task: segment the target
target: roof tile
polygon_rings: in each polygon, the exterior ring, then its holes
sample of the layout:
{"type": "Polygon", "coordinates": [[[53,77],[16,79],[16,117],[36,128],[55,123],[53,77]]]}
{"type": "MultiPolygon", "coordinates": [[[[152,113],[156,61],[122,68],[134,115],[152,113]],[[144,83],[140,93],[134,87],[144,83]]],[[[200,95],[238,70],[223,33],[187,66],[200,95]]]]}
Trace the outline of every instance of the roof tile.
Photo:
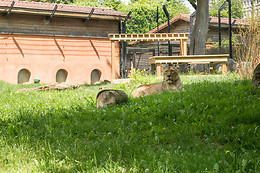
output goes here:
{"type": "MultiPolygon", "coordinates": [[[[185,21],[189,23],[190,21],[190,14],[178,14],[177,16],[169,20],[170,24],[171,25],[176,22],[180,20],[181,20],[185,21]]],[[[243,25],[246,23],[243,20],[239,19],[231,19],[232,24],[235,20],[235,25],[243,25]]],[[[211,18],[210,23],[211,24],[218,24],[218,17],[209,17],[211,18]]],[[[224,24],[229,24],[229,19],[227,18],[223,18],[222,16],[221,21],[221,23],[224,24]]],[[[167,27],[168,26],[168,22],[166,22],[162,24],[159,27],[159,31],[167,27]]],[[[148,34],[156,33],[157,31],[157,27],[148,32],[148,34]]],[[[132,45],[137,43],[140,41],[134,41],[130,43],[128,43],[132,45]]]]}
{"type": "MultiPolygon", "coordinates": [[[[54,3],[47,3],[28,1],[20,1],[16,0],[13,8],[21,8],[26,9],[41,10],[52,11],[54,8],[56,4],[54,3]]],[[[85,13],[89,14],[93,7],[83,6],[70,5],[62,4],[58,4],[57,12],[58,11],[64,12],[79,13],[85,13]]],[[[93,14],[100,15],[115,16],[126,17],[126,14],[116,11],[111,8],[105,7],[95,7],[94,6],[95,10],[93,14]]],[[[6,8],[7,11],[9,7],[10,7],[13,1],[14,0],[1,0],[0,3],[0,8],[6,8]]]]}
{"type": "MultiPolygon", "coordinates": [[[[184,20],[182,21],[190,22],[190,15],[188,14],[178,14],[177,16],[169,20],[170,24],[171,25],[179,20],[184,20]]],[[[231,19],[232,24],[235,20],[235,23],[233,24],[240,25],[245,23],[240,19],[231,19]]],[[[218,24],[218,17],[209,17],[211,18],[210,23],[211,24],[218,24]]],[[[221,23],[224,24],[229,24],[229,20],[228,18],[224,18],[222,17],[221,19],[221,23]]],[[[159,30],[161,30],[168,26],[168,24],[166,21],[165,23],[159,26],[159,30]]],[[[157,28],[154,28],[154,29],[148,32],[149,33],[155,33],[157,32],[157,28]]]]}

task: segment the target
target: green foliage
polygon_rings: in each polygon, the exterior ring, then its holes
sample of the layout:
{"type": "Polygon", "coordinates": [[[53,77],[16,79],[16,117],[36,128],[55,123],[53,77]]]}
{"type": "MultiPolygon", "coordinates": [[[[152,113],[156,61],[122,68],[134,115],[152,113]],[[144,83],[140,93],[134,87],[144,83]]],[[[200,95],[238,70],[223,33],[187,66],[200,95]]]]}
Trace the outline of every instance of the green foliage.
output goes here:
{"type": "MultiPolygon", "coordinates": [[[[236,46],[240,44],[239,37],[241,36],[238,34],[234,34],[233,32],[232,36],[231,40],[232,38],[232,46],[236,46]]],[[[229,39],[225,39],[225,38],[221,40],[221,47],[227,48],[228,46],[229,48],[229,39]]],[[[214,47],[217,48],[218,48],[219,44],[219,42],[215,42],[217,43],[214,43],[214,47]]]]}
{"type": "MultiPolygon", "coordinates": [[[[235,0],[231,1],[231,14],[232,18],[241,18],[243,17],[242,6],[242,0],[235,0]]],[[[209,10],[209,15],[213,17],[218,17],[218,10],[225,0],[210,0],[209,3],[210,3],[209,10]]],[[[225,17],[228,18],[228,2],[226,6],[221,12],[221,17],[225,17]]]]}
{"type": "Polygon", "coordinates": [[[151,30],[157,27],[156,19],[157,11],[157,5],[159,8],[159,25],[167,21],[167,17],[166,17],[162,8],[162,4],[165,4],[169,13],[170,17],[170,19],[176,16],[177,14],[182,13],[188,13],[188,9],[184,5],[182,0],[170,0],[172,1],[161,0],[157,1],[153,0],[139,0],[141,1],[136,1],[125,6],[120,10],[126,14],[130,11],[132,11],[132,20],[127,22],[127,32],[130,33],[146,33],[151,30]]]}
{"type": "Polygon", "coordinates": [[[140,84],[138,85],[143,84],[154,83],[156,79],[155,80],[155,75],[148,75],[148,72],[144,70],[140,70],[138,69],[132,68],[130,74],[129,73],[129,78],[132,84],[137,84],[135,85],[140,84]]]}
{"type": "MultiPolygon", "coordinates": [[[[149,172],[259,172],[260,148],[259,142],[260,138],[259,128],[260,122],[260,91],[251,87],[250,81],[241,79],[234,74],[230,74],[226,76],[180,76],[186,91],[170,93],[166,92],[160,95],[154,95],[141,98],[130,98],[127,103],[102,109],[95,109],[95,97],[101,87],[106,88],[123,89],[129,95],[138,84],[134,82],[129,84],[117,85],[107,84],[103,86],[83,86],[76,90],[31,92],[15,94],[15,90],[26,87],[34,87],[34,85],[12,85],[0,82],[0,172],[149,172]]],[[[157,80],[155,76],[145,76],[152,79],[157,80]]]]}

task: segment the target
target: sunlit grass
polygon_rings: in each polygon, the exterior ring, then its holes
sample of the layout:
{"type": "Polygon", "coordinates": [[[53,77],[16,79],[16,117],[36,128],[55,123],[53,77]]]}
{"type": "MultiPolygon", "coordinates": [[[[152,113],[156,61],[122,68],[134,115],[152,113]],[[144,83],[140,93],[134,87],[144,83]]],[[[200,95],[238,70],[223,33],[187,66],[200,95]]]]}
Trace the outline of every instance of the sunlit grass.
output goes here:
{"type": "Polygon", "coordinates": [[[243,172],[256,172],[260,169],[259,164],[260,156],[259,152],[260,96],[260,91],[251,87],[250,81],[241,79],[234,74],[226,76],[216,75],[211,76],[203,75],[181,75],[181,79],[185,89],[185,92],[167,93],[134,99],[130,97],[129,102],[124,104],[103,109],[95,109],[95,96],[102,89],[111,88],[124,90],[129,96],[134,88],[142,83],[155,82],[162,80],[154,76],[141,76],[140,81],[122,85],[108,84],[93,86],[82,86],[76,90],[52,91],[36,91],[14,94],[17,89],[28,87],[34,87],[34,85],[12,85],[0,82],[0,172],[144,172],[243,172]]]}

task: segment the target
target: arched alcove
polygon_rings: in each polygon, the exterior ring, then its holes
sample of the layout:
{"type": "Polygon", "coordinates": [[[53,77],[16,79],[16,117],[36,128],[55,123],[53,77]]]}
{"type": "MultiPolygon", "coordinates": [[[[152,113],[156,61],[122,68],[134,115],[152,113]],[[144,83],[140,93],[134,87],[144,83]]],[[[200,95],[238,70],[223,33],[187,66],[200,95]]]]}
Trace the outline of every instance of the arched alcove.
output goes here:
{"type": "Polygon", "coordinates": [[[56,82],[61,83],[66,82],[67,76],[68,76],[68,72],[64,69],[59,69],[56,74],[56,82]]]}
{"type": "Polygon", "coordinates": [[[25,69],[21,69],[18,73],[17,82],[18,84],[22,84],[28,82],[29,82],[31,74],[31,72],[29,70],[25,69]]]}
{"type": "Polygon", "coordinates": [[[101,71],[97,69],[93,69],[95,70],[92,70],[91,75],[91,84],[95,84],[95,83],[100,81],[101,73],[101,71]]]}

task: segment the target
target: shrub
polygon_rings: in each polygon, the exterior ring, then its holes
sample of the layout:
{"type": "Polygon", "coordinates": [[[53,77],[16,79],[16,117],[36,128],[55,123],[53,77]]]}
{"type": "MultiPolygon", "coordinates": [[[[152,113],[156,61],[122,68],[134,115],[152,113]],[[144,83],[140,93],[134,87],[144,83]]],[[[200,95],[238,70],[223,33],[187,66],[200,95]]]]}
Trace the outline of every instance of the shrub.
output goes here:
{"type": "Polygon", "coordinates": [[[257,17],[253,17],[249,19],[246,19],[246,23],[248,24],[245,28],[241,28],[240,35],[241,40],[242,44],[238,47],[238,52],[237,50],[236,54],[238,65],[238,71],[239,75],[245,78],[251,78],[253,74],[253,72],[255,68],[260,62],[260,18],[259,16],[257,17]]]}
{"type": "Polygon", "coordinates": [[[154,77],[153,75],[148,75],[148,72],[145,70],[141,70],[133,68],[131,68],[130,74],[129,76],[131,83],[136,84],[146,84],[155,82],[153,81],[154,77]]]}

